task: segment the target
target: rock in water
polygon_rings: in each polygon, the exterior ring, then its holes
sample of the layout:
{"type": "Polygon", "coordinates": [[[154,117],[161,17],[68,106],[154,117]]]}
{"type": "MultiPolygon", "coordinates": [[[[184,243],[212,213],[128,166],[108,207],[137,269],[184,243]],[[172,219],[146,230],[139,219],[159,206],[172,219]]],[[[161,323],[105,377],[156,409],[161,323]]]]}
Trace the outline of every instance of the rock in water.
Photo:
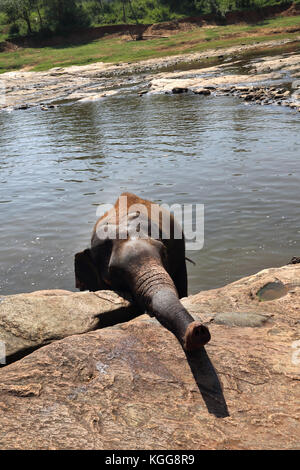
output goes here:
{"type": "Polygon", "coordinates": [[[174,94],[178,94],[187,93],[188,91],[188,89],[187,88],[175,87],[172,89],[172,93],[174,94]]]}
{"type": "Polygon", "coordinates": [[[211,95],[211,93],[210,89],[206,88],[201,88],[193,91],[195,92],[193,93],[200,95],[202,95],[206,96],[211,95]]]}

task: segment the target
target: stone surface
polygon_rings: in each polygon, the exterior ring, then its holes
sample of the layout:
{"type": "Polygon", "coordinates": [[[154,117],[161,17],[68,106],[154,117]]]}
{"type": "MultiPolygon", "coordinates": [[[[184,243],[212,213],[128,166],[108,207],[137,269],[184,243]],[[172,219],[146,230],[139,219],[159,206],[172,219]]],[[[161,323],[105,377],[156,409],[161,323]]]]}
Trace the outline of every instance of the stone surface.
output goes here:
{"type": "Polygon", "coordinates": [[[88,292],[73,293],[68,291],[55,290],[53,291],[39,291],[28,294],[11,295],[0,298],[0,341],[4,342],[6,346],[7,361],[9,362],[23,355],[27,352],[50,342],[70,335],[89,331],[122,321],[132,318],[135,314],[129,302],[111,291],[100,291],[96,293],[88,292]]]}
{"type": "Polygon", "coordinates": [[[234,326],[255,327],[262,326],[264,322],[266,322],[268,318],[267,316],[254,313],[250,312],[243,312],[243,315],[239,312],[228,312],[226,313],[221,313],[217,314],[214,318],[214,323],[221,324],[230,326],[234,326]]]}
{"type": "MultiPolygon", "coordinates": [[[[300,449],[300,443],[300,286],[300,265],[296,265],[267,269],[219,289],[203,292],[183,300],[193,315],[209,323],[212,338],[210,343],[199,352],[186,355],[175,338],[154,319],[144,315],[125,323],[55,341],[0,370],[0,449],[300,449]],[[271,301],[261,302],[256,294],[266,283],[280,281],[289,287],[286,295],[271,301]],[[249,320],[263,317],[264,321],[249,326],[249,320]],[[229,320],[232,313],[230,322],[219,324],[220,314],[229,320]],[[236,325],[239,314],[242,322],[236,325]]],[[[62,294],[43,296],[44,301],[72,299],[83,303],[92,295],[91,305],[93,309],[95,294],[62,294]]],[[[20,296],[24,300],[41,299],[41,293],[20,296]]]]}

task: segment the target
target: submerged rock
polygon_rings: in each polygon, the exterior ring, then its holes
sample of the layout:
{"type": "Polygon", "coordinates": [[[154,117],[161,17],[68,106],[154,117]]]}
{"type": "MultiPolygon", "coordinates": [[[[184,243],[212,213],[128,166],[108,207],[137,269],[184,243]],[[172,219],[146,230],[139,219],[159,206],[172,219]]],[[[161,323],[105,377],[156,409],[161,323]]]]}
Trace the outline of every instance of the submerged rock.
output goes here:
{"type": "Polygon", "coordinates": [[[300,257],[292,257],[288,264],[296,264],[300,263],[300,257]]]}
{"type": "Polygon", "coordinates": [[[199,95],[203,95],[207,96],[212,94],[211,93],[210,89],[206,88],[202,88],[194,90],[194,93],[199,95]]]}
{"type": "Polygon", "coordinates": [[[26,110],[30,108],[31,106],[28,104],[23,104],[21,105],[16,107],[15,109],[20,110],[26,110]]]}
{"type": "Polygon", "coordinates": [[[172,89],[172,93],[175,94],[187,93],[188,92],[188,88],[175,87],[172,89]]]}

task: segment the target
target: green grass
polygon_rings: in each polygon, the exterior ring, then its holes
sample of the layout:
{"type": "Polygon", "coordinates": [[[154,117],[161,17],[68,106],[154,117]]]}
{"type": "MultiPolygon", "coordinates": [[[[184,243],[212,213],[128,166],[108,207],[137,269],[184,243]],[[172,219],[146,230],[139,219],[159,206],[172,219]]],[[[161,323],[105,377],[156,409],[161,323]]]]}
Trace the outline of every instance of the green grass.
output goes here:
{"type": "Polygon", "coordinates": [[[290,26],[300,26],[300,16],[270,19],[254,25],[241,24],[237,25],[219,26],[208,28],[197,28],[189,32],[179,33],[168,38],[162,38],[144,41],[124,41],[119,38],[101,39],[86,44],[60,47],[25,48],[17,51],[0,53],[0,72],[20,69],[27,66],[36,71],[43,71],[55,67],[65,67],[73,65],[83,65],[99,61],[116,63],[121,62],[131,62],[145,59],[162,57],[184,53],[203,51],[216,48],[233,46],[241,43],[248,44],[267,41],[274,39],[296,38],[300,33],[293,33],[281,32],[271,35],[266,34],[267,29],[272,29],[290,26]],[[248,35],[255,32],[255,36],[248,35]]]}

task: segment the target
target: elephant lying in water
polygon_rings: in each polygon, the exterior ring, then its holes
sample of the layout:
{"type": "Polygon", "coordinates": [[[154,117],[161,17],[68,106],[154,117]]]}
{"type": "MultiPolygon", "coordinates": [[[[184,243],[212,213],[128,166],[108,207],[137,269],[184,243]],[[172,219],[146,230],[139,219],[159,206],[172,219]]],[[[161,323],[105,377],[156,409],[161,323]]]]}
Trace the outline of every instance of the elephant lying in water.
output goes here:
{"type": "Polygon", "coordinates": [[[210,334],[208,329],[200,323],[195,321],[178,299],[187,296],[187,275],[185,259],[185,242],[182,229],[170,213],[158,205],[130,193],[123,193],[116,202],[114,207],[107,212],[97,221],[92,234],[91,247],[75,255],[75,267],[76,287],[82,290],[88,290],[95,291],[105,289],[127,292],[131,294],[140,308],[158,319],[160,323],[175,335],[185,350],[192,351],[200,348],[210,340],[210,334]],[[166,215],[169,221],[169,234],[166,234],[165,227],[163,220],[166,215]],[[157,235],[153,239],[153,229],[157,235]],[[173,235],[180,233],[180,238],[173,235]]]}

